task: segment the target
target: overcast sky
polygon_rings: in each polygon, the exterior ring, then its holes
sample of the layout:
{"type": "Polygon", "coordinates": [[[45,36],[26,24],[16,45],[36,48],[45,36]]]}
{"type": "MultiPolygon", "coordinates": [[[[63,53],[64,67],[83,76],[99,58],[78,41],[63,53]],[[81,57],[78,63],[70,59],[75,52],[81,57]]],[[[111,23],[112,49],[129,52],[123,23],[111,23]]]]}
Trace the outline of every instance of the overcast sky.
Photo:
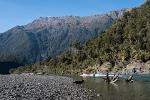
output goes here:
{"type": "Polygon", "coordinates": [[[117,10],[125,8],[131,8],[136,7],[144,3],[144,0],[0,0],[0,13],[1,11],[0,18],[0,32],[3,32],[17,25],[23,25],[28,23],[40,17],[51,16],[62,16],[69,15],[82,16],[86,16],[105,13],[109,11],[117,10]]]}

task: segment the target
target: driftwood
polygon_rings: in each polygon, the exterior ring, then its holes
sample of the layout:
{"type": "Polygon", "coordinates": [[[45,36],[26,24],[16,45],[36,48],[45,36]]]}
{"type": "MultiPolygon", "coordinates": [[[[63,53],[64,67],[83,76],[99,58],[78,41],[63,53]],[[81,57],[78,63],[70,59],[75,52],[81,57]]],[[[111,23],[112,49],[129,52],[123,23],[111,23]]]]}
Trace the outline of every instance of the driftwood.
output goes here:
{"type": "MultiPolygon", "coordinates": [[[[119,75],[115,74],[117,75],[113,75],[115,76],[111,79],[109,76],[109,73],[107,71],[106,77],[103,77],[103,78],[108,84],[111,83],[113,84],[117,82],[119,78],[119,75]]],[[[133,75],[132,75],[128,77],[125,81],[128,83],[132,83],[133,81],[133,75]]]]}
{"type": "Polygon", "coordinates": [[[118,81],[119,75],[113,75],[115,76],[111,79],[110,80],[109,73],[107,73],[106,76],[106,78],[102,78],[108,83],[114,83],[118,81]]]}
{"type": "Polygon", "coordinates": [[[129,76],[129,78],[124,81],[128,82],[126,83],[133,82],[133,75],[129,76]]]}
{"type": "Polygon", "coordinates": [[[119,75],[114,75],[113,80],[112,78],[111,83],[114,83],[118,81],[119,77],[119,75]]]}

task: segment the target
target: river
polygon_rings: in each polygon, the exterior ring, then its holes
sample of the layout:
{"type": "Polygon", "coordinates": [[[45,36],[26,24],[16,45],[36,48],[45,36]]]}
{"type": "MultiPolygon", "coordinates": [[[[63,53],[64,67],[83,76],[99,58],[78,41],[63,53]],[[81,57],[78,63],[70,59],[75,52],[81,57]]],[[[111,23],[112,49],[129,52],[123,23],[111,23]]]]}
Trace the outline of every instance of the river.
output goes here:
{"type": "MultiPolygon", "coordinates": [[[[120,81],[119,81],[115,84],[108,84],[102,79],[98,77],[96,78],[88,77],[90,78],[84,78],[85,82],[84,81],[83,87],[88,89],[92,91],[93,95],[94,95],[92,100],[150,100],[150,75],[144,75],[142,76],[138,76],[134,77],[134,80],[136,80],[132,83],[126,83],[124,80],[120,79],[120,81]]],[[[81,78],[81,77],[72,77],[76,80],[82,79],[81,78]]]]}

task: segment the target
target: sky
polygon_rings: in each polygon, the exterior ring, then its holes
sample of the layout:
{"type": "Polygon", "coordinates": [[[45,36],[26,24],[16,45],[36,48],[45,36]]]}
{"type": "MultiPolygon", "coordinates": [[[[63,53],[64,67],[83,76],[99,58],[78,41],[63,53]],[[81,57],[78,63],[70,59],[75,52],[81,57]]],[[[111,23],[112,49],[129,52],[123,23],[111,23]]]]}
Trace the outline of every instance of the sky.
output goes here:
{"type": "Polygon", "coordinates": [[[17,25],[24,25],[40,17],[53,16],[64,16],[68,15],[83,16],[88,16],[98,14],[102,14],[106,13],[110,11],[117,10],[125,8],[130,8],[137,7],[145,2],[143,1],[145,0],[0,0],[0,33],[4,32],[13,27],[17,25]]]}

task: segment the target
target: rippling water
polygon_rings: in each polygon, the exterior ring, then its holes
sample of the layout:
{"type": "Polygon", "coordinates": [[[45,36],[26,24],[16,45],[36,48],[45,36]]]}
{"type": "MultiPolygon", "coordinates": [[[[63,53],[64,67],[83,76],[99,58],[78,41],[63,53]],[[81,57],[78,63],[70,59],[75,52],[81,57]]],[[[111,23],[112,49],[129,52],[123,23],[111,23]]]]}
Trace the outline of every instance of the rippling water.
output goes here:
{"type": "MultiPolygon", "coordinates": [[[[85,78],[85,83],[82,85],[86,88],[90,89],[94,95],[93,100],[150,100],[150,75],[146,75],[138,76],[137,74],[137,76],[133,78],[137,81],[135,81],[132,83],[127,83],[123,81],[125,80],[121,80],[119,81],[115,84],[107,84],[103,79],[99,78],[85,78]]],[[[79,79],[79,77],[77,78],[76,76],[76,79],[79,79]]]]}

